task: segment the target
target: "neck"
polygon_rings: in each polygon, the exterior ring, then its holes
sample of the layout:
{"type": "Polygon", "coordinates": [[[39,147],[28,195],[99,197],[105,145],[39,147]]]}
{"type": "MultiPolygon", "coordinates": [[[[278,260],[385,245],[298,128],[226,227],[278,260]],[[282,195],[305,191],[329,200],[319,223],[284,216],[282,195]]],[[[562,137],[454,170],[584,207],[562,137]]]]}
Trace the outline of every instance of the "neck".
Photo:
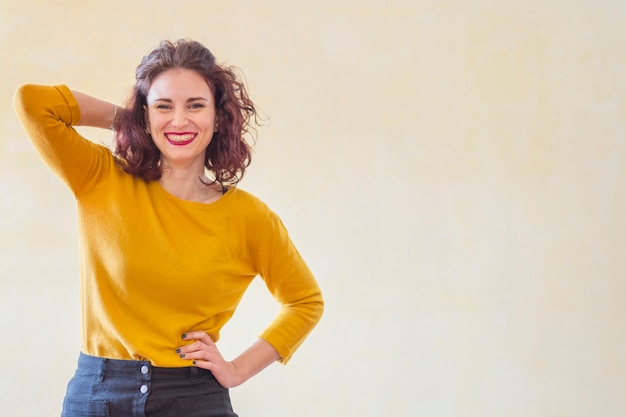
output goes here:
{"type": "Polygon", "coordinates": [[[213,184],[206,185],[210,182],[203,173],[196,170],[182,170],[171,167],[162,167],[162,175],[158,182],[167,192],[180,199],[190,201],[205,203],[209,203],[218,200],[221,194],[219,185],[213,184]]]}

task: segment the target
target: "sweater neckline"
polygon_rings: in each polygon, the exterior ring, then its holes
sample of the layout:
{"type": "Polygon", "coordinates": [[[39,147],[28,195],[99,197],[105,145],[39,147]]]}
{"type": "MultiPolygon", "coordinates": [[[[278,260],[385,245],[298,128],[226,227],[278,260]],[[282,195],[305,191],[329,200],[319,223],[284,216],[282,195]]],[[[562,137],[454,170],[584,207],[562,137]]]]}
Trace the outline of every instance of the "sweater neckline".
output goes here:
{"type": "Polygon", "coordinates": [[[192,201],[181,199],[171,194],[166,190],[162,186],[158,181],[153,181],[148,185],[156,190],[156,191],[167,199],[179,205],[199,209],[213,209],[219,207],[232,198],[232,196],[236,194],[238,190],[236,187],[231,187],[223,194],[217,200],[210,203],[205,203],[192,201]]]}

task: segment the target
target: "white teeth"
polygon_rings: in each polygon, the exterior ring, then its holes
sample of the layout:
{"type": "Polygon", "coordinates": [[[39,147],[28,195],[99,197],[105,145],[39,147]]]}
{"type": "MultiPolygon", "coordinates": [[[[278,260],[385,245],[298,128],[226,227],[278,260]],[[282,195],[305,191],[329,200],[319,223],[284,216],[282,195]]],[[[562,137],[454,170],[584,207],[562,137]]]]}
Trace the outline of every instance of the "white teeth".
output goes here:
{"type": "Polygon", "coordinates": [[[195,134],[166,134],[167,138],[172,141],[177,142],[181,142],[190,140],[194,138],[195,134]]]}

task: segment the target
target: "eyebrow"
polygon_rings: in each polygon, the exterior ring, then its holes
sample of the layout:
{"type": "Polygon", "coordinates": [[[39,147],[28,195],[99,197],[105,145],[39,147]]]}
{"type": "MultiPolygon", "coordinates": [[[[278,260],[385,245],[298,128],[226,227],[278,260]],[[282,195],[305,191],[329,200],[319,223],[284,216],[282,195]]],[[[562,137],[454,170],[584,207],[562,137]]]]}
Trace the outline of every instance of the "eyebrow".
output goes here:
{"type": "MultiPolygon", "coordinates": [[[[200,100],[208,102],[210,101],[209,99],[202,97],[191,97],[186,100],[186,102],[191,102],[200,100]]],[[[158,98],[154,100],[154,102],[158,101],[162,101],[170,103],[174,102],[172,101],[174,100],[167,98],[158,98]]]]}

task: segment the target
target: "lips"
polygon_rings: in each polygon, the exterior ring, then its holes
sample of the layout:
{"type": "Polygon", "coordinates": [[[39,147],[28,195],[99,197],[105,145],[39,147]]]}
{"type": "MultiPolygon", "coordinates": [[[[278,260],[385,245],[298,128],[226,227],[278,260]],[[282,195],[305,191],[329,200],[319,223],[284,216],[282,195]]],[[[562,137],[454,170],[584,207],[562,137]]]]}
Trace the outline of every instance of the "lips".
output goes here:
{"type": "Polygon", "coordinates": [[[170,133],[165,133],[165,137],[170,144],[177,146],[183,146],[193,142],[197,135],[196,133],[184,132],[168,132],[170,133]]]}

